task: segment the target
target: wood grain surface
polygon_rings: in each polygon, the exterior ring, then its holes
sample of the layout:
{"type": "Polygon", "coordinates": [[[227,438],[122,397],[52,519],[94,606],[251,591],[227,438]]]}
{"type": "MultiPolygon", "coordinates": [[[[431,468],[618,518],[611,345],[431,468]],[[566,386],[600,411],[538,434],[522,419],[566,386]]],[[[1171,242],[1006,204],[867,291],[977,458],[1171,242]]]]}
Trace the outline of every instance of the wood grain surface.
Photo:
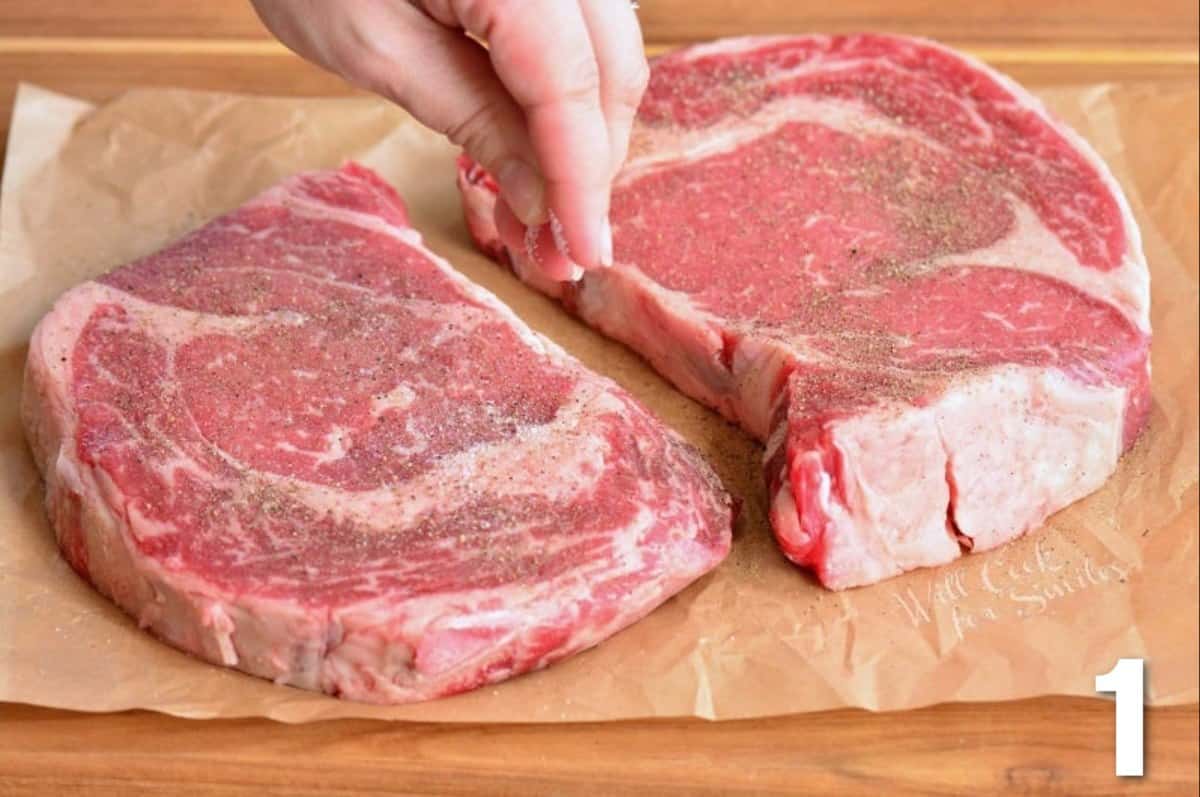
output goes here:
{"type": "MultiPolygon", "coordinates": [[[[1194,42],[1200,17],[1196,3],[1185,0],[994,0],[990,2],[945,3],[940,0],[843,0],[831,3],[807,0],[640,0],[639,16],[646,40],[652,42],[679,42],[733,34],[883,30],[917,34],[961,42],[1016,41],[1057,45],[1099,43],[1125,47],[1133,45],[1184,46],[1194,42]]],[[[206,0],[202,2],[172,2],[168,0],[0,0],[0,36],[110,36],[235,38],[262,38],[268,35],[246,0],[206,0]]]]}
{"type": "MultiPolygon", "coordinates": [[[[1120,780],[1113,775],[1113,705],[1105,700],[1047,698],[1016,703],[942,706],[894,715],[847,711],[740,722],[658,721],[571,725],[439,725],[345,721],[289,726],[263,721],[188,721],[142,712],[96,716],[0,703],[0,797],[54,795],[359,795],[389,793],[484,794],[685,794],[722,793],[902,794],[1051,793],[1064,794],[1196,794],[1200,711],[1196,706],[1150,710],[1146,719],[1146,778],[1120,780]]],[[[951,4],[925,0],[847,0],[838,4],[789,0],[642,0],[640,16],[652,49],[720,35],[798,31],[891,30],[933,36],[969,49],[1031,86],[1116,80],[1197,81],[1198,5],[1192,0],[1005,0],[951,4]]],[[[268,38],[244,0],[177,3],[168,0],[0,0],[0,132],[6,134],[15,88],[22,80],[98,101],[134,86],[168,86],[287,95],[341,94],[351,91],[341,81],[297,60],[268,38]]]]}
{"type": "Polygon", "coordinates": [[[725,722],[659,721],[543,726],[521,725],[446,725],[345,721],[289,726],[260,721],[190,721],[137,712],[96,717],[27,707],[0,707],[0,796],[32,797],[71,792],[92,795],[225,795],[244,792],[277,795],[362,795],[389,792],[452,794],[784,794],[978,794],[1000,792],[1073,794],[1194,794],[1197,777],[1196,743],[1200,722],[1196,707],[1151,710],[1147,717],[1146,778],[1117,778],[1113,773],[1113,706],[1105,700],[1045,699],[1004,704],[948,705],[894,715],[844,711],[776,719],[725,722]]]}

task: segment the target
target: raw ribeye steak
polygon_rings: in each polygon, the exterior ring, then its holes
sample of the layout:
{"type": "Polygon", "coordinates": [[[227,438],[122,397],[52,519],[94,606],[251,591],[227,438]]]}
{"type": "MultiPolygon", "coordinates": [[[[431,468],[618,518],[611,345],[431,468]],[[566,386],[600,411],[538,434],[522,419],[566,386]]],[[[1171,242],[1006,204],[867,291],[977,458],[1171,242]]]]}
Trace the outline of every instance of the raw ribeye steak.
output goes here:
{"type": "Polygon", "coordinates": [[[493,180],[467,159],[459,164],[468,225],[481,248],[508,261],[519,276],[559,299],[582,319],[641,353],[682,391],[717,409],[764,442],[772,525],[783,552],[834,589],[866,584],[915,568],[949,562],[966,551],[991,549],[1039,525],[1048,515],[1100,487],[1147,421],[1149,402],[1148,274],[1135,221],[1116,182],[1091,148],[1018,85],[984,65],[931,42],[884,35],[731,39],[688,48],[657,60],[635,127],[630,158],[615,184],[612,206],[616,266],[561,285],[539,278],[530,258],[560,257],[548,231],[529,236],[497,198],[493,180]]]}
{"type": "Polygon", "coordinates": [[[540,667],[599,642],[642,616],[721,561],[730,546],[731,508],[728,496],[700,455],[615,384],[587,370],[422,246],[396,193],[370,170],[350,164],[339,171],[298,175],[167,248],[65,293],[38,326],[31,341],[23,403],[26,430],[47,485],[47,506],[63,553],[73,568],[162,639],[202,658],[284,683],[372,703],[410,702],[455,693],[540,667]]]}

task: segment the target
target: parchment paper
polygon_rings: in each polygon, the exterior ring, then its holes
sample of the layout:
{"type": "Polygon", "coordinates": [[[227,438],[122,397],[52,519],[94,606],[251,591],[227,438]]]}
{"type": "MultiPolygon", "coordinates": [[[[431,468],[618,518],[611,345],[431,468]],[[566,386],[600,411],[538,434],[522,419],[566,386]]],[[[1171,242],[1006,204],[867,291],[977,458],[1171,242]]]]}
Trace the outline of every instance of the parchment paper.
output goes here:
{"type": "Polygon", "coordinates": [[[1104,489],[1053,517],[1047,528],[999,551],[841,594],[828,593],[778,555],[765,518],[758,446],[716,416],[678,394],[630,352],[578,324],[471,249],[452,176],[454,150],[392,107],[372,99],[271,99],[178,91],[133,91],[99,107],[26,86],[18,95],[4,176],[0,237],[0,700],[95,711],[144,708],[193,717],[261,715],[287,721],[356,716],[452,721],[566,721],[695,715],[710,718],[752,717],[850,706],[898,710],[937,702],[1011,699],[1049,693],[1092,695],[1094,678],[1123,657],[1147,658],[1149,703],[1172,704],[1198,700],[1197,92],[1195,88],[1146,85],[1049,90],[1043,97],[1099,149],[1125,186],[1141,225],[1153,274],[1154,402],[1150,429],[1104,489]],[[57,294],[83,279],[148,252],[296,170],[334,166],[350,156],[366,162],[397,184],[431,246],[590,366],[622,383],[711,457],[728,487],[746,501],[728,562],[629,630],[551,669],[463,696],[405,708],[370,707],[283,687],[200,662],[155,641],[73,574],[58,556],[41,508],[42,490],[18,426],[18,394],[28,334],[57,294]]]}

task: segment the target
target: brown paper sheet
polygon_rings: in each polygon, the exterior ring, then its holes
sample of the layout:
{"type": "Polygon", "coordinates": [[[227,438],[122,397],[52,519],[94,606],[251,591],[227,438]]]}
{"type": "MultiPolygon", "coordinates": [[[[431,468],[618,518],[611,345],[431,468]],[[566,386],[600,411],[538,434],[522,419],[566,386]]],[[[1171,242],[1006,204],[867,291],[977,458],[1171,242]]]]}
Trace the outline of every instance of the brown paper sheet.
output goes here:
{"type": "Polygon", "coordinates": [[[1198,497],[1197,89],[1140,86],[1057,89],[1041,96],[1100,150],[1125,186],[1142,227],[1153,275],[1154,405],[1149,431],[1102,490],[1053,517],[1045,529],[998,551],[843,594],[828,593],[778,555],[766,523],[758,447],[738,431],[673,390],[632,353],[584,328],[471,249],[454,184],[453,149],[384,102],[367,99],[270,99],[178,91],[133,91],[99,107],[27,86],[18,95],[0,204],[0,694],[0,700],[92,711],[144,708],[193,717],[264,716],[286,721],[355,716],[440,721],[573,721],[678,716],[740,718],[853,706],[890,711],[938,702],[1013,699],[1045,693],[1093,695],[1093,679],[1123,657],[1146,657],[1149,703],[1171,704],[1197,701],[1198,497]],[[283,687],[202,663],[155,641],[80,580],[58,557],[41,508],[42,489],[22,437],[16,409],[29,331],[60,291],[163,244],[296,170],[332,166],[354,157],[378,169],[400,189],[432,247],[593,368],[621,382],[710,456],[730,489],[746,500],[729,561],[644,620],[596,648],[550,669],[467,695],[409,707],[370,707],[283,687]]]}

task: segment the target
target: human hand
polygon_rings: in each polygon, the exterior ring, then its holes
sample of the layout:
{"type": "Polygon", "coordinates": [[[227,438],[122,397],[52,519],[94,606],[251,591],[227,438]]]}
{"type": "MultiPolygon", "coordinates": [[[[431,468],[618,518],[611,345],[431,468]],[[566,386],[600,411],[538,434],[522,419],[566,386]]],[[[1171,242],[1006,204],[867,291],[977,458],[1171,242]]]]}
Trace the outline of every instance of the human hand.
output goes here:
{"type": "MultiPolygon", "coordinates": [[[[648,77],[639,25],[631,3],[623,0],[357,0],[251,0],[264,23],[287,47],[355,84],[394,100],[426,125],[448,136],[496,178],[505,204],[527,226],[557,221],[569,260],[585,268],[612,264],[612,237],[608,217],[611,182],[626,157],[633,118],[648,77]],[[487,42],[486,49],[471,37],[487,42]]],[[[558,257],[547,277],[569,279],[570,263],[558,257]]]]}

